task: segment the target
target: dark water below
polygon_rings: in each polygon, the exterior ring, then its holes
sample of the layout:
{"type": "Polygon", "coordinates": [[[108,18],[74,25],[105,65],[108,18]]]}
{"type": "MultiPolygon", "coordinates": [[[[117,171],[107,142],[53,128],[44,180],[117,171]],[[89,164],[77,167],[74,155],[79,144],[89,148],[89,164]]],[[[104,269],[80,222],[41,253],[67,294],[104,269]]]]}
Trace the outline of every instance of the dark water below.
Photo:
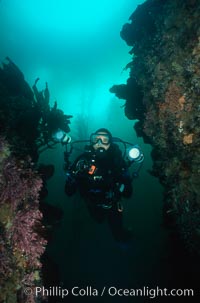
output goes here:
{"type": "MultiPolygon", "coordinates": [[[[81,293],[88,291],[85,295],[68,295],[62,301],[60,297],[49,297],[49,302],[109,302],[148,302],[154,300],[158,302],[172,302],[163,297],[150,298],[147,291],[151,289],[177,288],[194,288],[199,286],[196,278],[198,271],[194,261],[189,260],[176,240],[172,241],[168,231],[164,227],[162,221],[162,188],[156,179],[146,172],[150,163],[147,162],[141,173],[139,178],[134,180],[134,193],[132,198],[124,202],[124,224],[127,228],[132,230],[133,238],[127,246],[120,245],[113,238],[110,230],[106,222],[100,224],[95,222],[90,216],[86,206],[78,194],[71,198],[66,197],[64,193],[64,180],[59,162],[54,178],[49,181],[49,193],[48,202],[63,209],[63,219],[54,229],[46,253],[46,263],[47,279],[46,283],[48,287],[59,286],[63,289],[67,289],[71,292],[71,288],[78,287],[76,293],[82,288],[81,293]],[[117,289],[146,289],[146,296],[131,296],[109,295],[99,296],[104,286],[106,289],[105,294],[111,286],[117,289]],[[93,295],[96,289],[98,292],[98,296],[93,295]]],[[[173,297],[173,302],[184,298],[173,297]]],[[[184,299],[190,302],[193,298],[184,299]]]]}

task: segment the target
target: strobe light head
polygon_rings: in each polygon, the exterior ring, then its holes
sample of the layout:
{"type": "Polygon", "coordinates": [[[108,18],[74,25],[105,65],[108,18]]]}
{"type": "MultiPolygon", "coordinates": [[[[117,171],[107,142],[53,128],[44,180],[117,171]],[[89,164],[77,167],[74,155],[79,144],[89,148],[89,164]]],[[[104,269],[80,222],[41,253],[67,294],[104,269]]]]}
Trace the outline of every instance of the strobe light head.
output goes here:
{"type": "Polygon", "coordinates": [[[63,130],[59,129],[53,133],[52,136],[53,140],[59,143],[59,142],[62,143],[69,143],[71,141],[71,137],[64,132],[63,130]]]}
{"type": "Polygon", "coordinates": [[[61,130],[59,129],[53,133],[52,136],[53,139],[58,142],[62,142],[61,141],[64,135],[64,132],[61,130]]]}
{"type": "Polygon", "coordinates": [[[128,149],[128,158],[131,162],[132,161],[139,163],[142,163],[144,159],[144,156],[142,152],[139,147],[135,145],[128,149]]]}

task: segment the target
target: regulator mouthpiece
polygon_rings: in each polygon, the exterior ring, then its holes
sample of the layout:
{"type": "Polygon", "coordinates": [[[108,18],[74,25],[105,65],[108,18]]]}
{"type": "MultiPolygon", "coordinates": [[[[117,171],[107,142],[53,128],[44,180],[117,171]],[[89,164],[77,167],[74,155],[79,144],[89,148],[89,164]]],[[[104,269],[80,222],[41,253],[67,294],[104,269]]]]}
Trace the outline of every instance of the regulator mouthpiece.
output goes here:
{"type": "Polygon", "coordinates": [[[144,156],[140,149],[136,146],[131,147],[128,151],[128,158],[130,161],[134,161],[138,163],[142,163],[144,159],[144,156]]]}

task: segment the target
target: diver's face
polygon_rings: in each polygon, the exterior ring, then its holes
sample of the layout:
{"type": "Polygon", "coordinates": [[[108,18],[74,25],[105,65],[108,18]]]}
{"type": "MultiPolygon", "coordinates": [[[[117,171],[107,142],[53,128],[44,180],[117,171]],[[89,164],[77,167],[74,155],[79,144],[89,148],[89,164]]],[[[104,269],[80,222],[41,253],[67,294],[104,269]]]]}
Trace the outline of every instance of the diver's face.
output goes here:
{"type": "Polygon", "coordinates": [[[92,137],[92,142],[94,150],[97,150],[98,148],[102,148],[106,150],[108,150],[110,146],[110,139],[107,133],[105,132],[99,132],[101,133],[94,134],[92,137]]]}

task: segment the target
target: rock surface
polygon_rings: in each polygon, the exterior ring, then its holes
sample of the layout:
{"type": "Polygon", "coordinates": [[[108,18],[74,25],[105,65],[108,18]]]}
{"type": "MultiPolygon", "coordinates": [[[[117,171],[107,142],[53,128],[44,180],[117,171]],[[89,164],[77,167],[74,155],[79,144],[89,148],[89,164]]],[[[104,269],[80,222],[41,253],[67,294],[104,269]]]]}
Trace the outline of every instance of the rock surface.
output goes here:
{"type": "Polygon", "coordinates": [[[114,85],[110,90],[118,97],[126,100],[125,113],[129,119],[138,119],[135,128],[138,136],[142,136],[145,142],[150,143],[153,147],[152,157],[154,162],[152,174],[158,177],[165,188],[164,199],[164,214],[165,222],[177,232],[190,252],[200,254],[200,130],[200,2],[193,0],[182,1],[174,0],[161,1],[155,0],[149,0],[138,6],[136,10],[130,17],[130,22],[124,25],[121,32],[121,36],[131,47],[132,61],[125,66],[130,69],[130,75],[126,85],[114,85]]]}

